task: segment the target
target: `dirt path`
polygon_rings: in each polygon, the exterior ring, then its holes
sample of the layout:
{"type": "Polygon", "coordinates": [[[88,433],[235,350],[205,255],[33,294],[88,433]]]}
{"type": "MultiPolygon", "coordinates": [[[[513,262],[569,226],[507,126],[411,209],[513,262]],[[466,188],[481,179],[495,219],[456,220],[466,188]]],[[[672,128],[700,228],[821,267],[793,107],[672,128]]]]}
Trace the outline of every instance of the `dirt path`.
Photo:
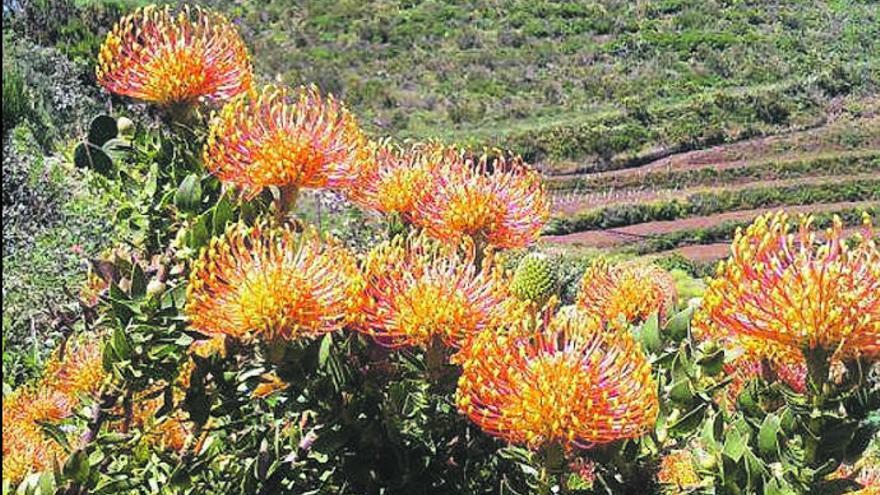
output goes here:
{"type": "Polygon", "coordinates": [[[873,173],[848,176],[825,176],[740,183],[723,187],[698,187],[682,189],[640,190],[633,190],[605,193],[593,193],[584,195],[574,194],[559,194],[554,197],[553,213],[559,216],[570,215],[592,209],[614,205],[639,203],[663,200],[681,199],[698,192],[706,192],[737,191],[756,188],[775,187],[773,188],[801,185],[811,185],[827,183],[839,183],[865,179],[875,179],[880,178],[880,174],[873,173]]]}
{"type": "MultiPolygon", "coordinates": [[[[740,221],[749,220],[767,212],[776,211],[780,207],[768,208],[729,212],[709,216],[689,218],[671,221],[662,221],[642,223],[619,228],[602,230],[579,232],[571,234],[556,236],[546,236],[542,238],[543,243],[579,245],[587,247],[602,248],[618,247],[627,244],[637,243],[649,237],[672,232],[702,228],[719,224],[726,221],[740,221]]],[[[785,210],[791,213],[809,213],[827,211],[834,211],[852,208],[872,206],[880,206],[880,202],[874,201],[862,201],[860,202],[849,202],[827,203],[793,206],[786,206],[785,210]]]]}

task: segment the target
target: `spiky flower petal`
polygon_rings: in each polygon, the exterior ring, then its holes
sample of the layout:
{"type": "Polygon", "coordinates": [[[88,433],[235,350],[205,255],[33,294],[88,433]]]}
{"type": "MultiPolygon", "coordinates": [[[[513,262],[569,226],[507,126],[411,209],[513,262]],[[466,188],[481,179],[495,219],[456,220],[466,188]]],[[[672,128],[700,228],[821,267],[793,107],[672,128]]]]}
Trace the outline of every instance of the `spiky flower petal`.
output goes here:
{"type": "Polygon", "coordinates": [[[484,156],[475,161],[472,157],[459,155],[460,163],[450,165],[442,174],[435,176],[430,194],[418,204],[417,222],[424,226],[433,237],[448,243],[455,244],[463,237],[469,237],[479,244],[485,243],[503,249],[528,246],[536,240],[549,214],[549,202],[538,172],[528,166],[519,158],[507,159],[502,157],[491,160],[484,156]]]}
{"type": "Polygon", "coordinates": [[[521,259],[514,273],[511,286],[512,293],[522,300],[531,302],[539,307],[548,301],[556,290],[558,283],[555,269],[549,257],[545,254],[538,252],[528,254],[521,259]]]}
{"type": "Polygon", "coordinates": [[[238,187],[249,197],[253,197],[269,186],[298,189],[347,187],[357,179],[368,156],[365,139],[355,119],[341,103],[331,96],[323,97],[315,87],[301,87],[294,90],[268,84],[258,95],[242,95],[226,105],[212,120],[204,156],[205,166],[223,182],[238,187]]]}
{"type": "Polygon", "coordinates": [[[839,358],[858,355],[872,357],[880,356],[880,256],[869,220],[866,216],[865,231],[852,247],[847,244],[840,219],[836,217],[823,242],[819,242],[810,217],[800,217],[798,233],[790,233],[789,217],[783,212],[761,216],[744,231],[738,232],[732,246],[732,257],[721,264],[704,297],[703,305],[695,320],[696,331],[711,334],[726,334],[772,341],[795,350],[808,349],[821,349],[839,358]]]}
{"type": "Polygon", "coordinates": [[[581,281],[577,299],[578,306],[608,319],[613,320],[621,317],[629,322],[643,321],[655,312],[662,321],[674,307],[677,297],[677,293],[674,281],[669,273],[654,265],[631,262],[612,265],[604,260],[596,260],[585,272],[581,281]]]}
{"type": "Polygon", "coordinates": [[[187,291],[186,313],[193,329],[205,334],[244,337],[255,334],[267,339],[276,338],[293,339],[339,330],[351,320],[360,301],[362,278],[353,255],[333,238],[321,240],[315,230],[310,228],[301,233],[260,223],[253,227],[238,223],[228,227],[224,235],[211,241],[192,268],[187,291]]]}
{"type": "Polygon", "coordinates": [[[498,325],[517,315],[519,304],[511,298],[501,271],[487,259],[480,270],[474,266],[474,247],[466,242],[461,250],[442,245],[422,235],[407,238],[399,237],[379,245],[370,252],[365,263],[365,276],[367,281],[361,330],[383,345],[394,347],[429,344],[435,338],[439,338],[446,346],[459,347],[465,340],[478,331],[498,325]]]}
{"type": "Polygon", "coordinates": [[[412,223],[417,204],[433,193],[431,185],[437,174],[442,174],[445,166],[456,163],[457,155],[455,151],[434,143],[417,143],[404,148],[387,143],[380,143],[375,146],[372,158],[362,170],[360,179],[349,188],[349,197],[357,204],[367,209],[387,214],[399,214],[412,223]]]}
{"type": "Polygon", "coordinates": [[[150,4],[122,18],[109,33],[100,50],[96,72],[98,83],[111,92],[166,106],[193,103],[199,100],[226,100],[251,89],[253,78],[251,64],[247,50],[235,27],[223,15],[197,7],[185,7],[175,14],[170,6],[160,7],[150,4]]]}
{"type": "Polygon", "coordinates": [[[629,333],[617,328],[606,329],[597,317],[574,311],[534,325],[526,319],[506,331],[488,330],[479,333],[457,356],[463,367],[457,391],[458,408],[486,432],[510,442],[536,448],[560,445],[567,449],[584,448],[641,435],[655,423],[659,408],[657,388],[646,358],[629,333]]]}

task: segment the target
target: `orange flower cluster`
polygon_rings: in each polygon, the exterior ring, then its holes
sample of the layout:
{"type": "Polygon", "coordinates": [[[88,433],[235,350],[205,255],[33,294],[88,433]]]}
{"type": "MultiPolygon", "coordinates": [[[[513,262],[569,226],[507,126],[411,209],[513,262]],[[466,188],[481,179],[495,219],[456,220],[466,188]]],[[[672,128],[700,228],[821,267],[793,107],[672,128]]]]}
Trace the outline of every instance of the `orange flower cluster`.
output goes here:
{"type": "MultiPolygon", "coordinates": [[[[796,352],[805,349],[822,349],[837,358],[860,356],[875,358],[880,356],[880,253],[876,245],[870,220],[866,216],[864,233],[854,246],[847,245],[840,220],[835,218],[833,225],[826,233],[824,242],[819,242],[810,217],[801,217],[798,233],[791,233],[787,214],[781,212],[760,217],[744,232],[738,232],[732,246],[732,257],[719,266],[718,273],[707,289],[701,310],[695,317],[695,331],[710,336],[748,337],[763,342],[769,341],[796,352]]],[[[771,354],[791,355],[775,348],[771,354]]],[[[765,350],[773,346],[760,343],[765,350]]],[[[786,364],[796,364],[786,357],[786,364]]]]}
{"type": "Polygon", "coordinates": [[[694,466],[694,460],[690,452],[686,450],[677,450],[664,455],[661,460],[659,470],[657,474],[657,482],[664,486],[664,493],[680,495],[679,494],[689,493],[696,488],[700,486],[701,480],[694,466]]]}
{"type": "Polygon", "coordinates": [[[274,228],[261,223],[251,228],[239,222],[227,228],[224,236],[212,239],[192,268],[187,289],[186,313],[193,329],[208,335],[226,335],[234,337],[244,337],[257,333],[268,339],[277,338],[292,339],[338,330],[350,321],[360,304],[362,277],[352,254],[333,239],[320,240],[313,228],[299,234],[287,228],[274,228]]]}
{"type": "Polygon", "coordinates": [[[450,244],[457,244],[464,237],[470,237],[479,245],[484,243],[502,249],[526,247],[536,240],[544,223],[549,215],[549,201],[538,173],[523,163],[519,157],[508,160],[502,157],[491,160],[485,155],[477,160],[459,154],[455,161],[442,170],[443,174],[435,174],[430,191],[417,206],[417,223],[424,227],[431,236],[450,244]]]}
{"type": "Polygon", "coordinates": [[[653,265],[634,263],[624,263],[614,266],[603,260],[597,260],[584,272],[577,297],[577,305],[581,308],[610,320],[615,320],[621,317],[629,322],[645,321],[652,313],[657,313],[662,322],[674,308],[677,298],[677,292],[674,281],[668,272],[653,265]]]}
{"type": "Polygon", "coordinates": [[[847,479],[859,484],[862,487],[854,491],[846,492],[850,495],[880,495],[880,459],[876,450],[872,451],[869,449],[861,459],[854,464],[841,464],[835,472],[827,477],[831,480],[847,479]]]}
{"type": "MultiPolygon", "coordinates": [[[[3,479],[16,484],[30,473],[41,472],[52,468],[55,461],[63,464],[67,454],[65,448],[43,432],[42,423],[58,424],[70,418],[83,398],[96,395],[104,378],[101,347],[96,342],[85,342],[79,343],[68,343],[64,357],[56,353],[47,364],[43,378],[34,384],[22,387],[2,398],[2,435],[3,457],[2,463],[3,479]]],[[[73,447],[78,446],[79,439],[71,432],[68,441],[73,447]]]]}
{"type": "Polygon", "coordinates": [[[253,197],[269,186],[296,189],[346,187],[357,179],[368,157],[366,141],[355,119],[342,104],[332,97],[323,98],[315,87],[301,87],[294,91],[281,87],[268,85],[257,95],[243,95],[229,103],[212,120],[204,156],[205,166],[222,181],[240,188],[247,197],[253,197]]]}
{"type": "Polygon", "coordinates": [[[566,449],[583,448],[641,435],[655,423],[659,410],[658,393],[647,359],[629,333],[620,328],[606,328],[598,318],[578,311],[558,314],[555,318],[545,318],[536,325],[525,319],[505,331],[489,330],[477,334],[469,345],[465,346],[458,357],[463,366],[456,397],[459,410],[488,433],[510,442],[538,448],[560,445],[566,449]]]}
{"type": "Polygon", "coordinates": [[[493,266],[490,259],[479,271],[474,265],[474,248],[472,243],[464,243],[461,250],[442,245],[420,235],[406,239],[399,237],[379,245],[369,253],[365,265],[366,290],[361,331],[370,335],[380,344],[393,347],[416,345],[425,346],[438,337],[445,345],[457,348],[472,335],[486,328],[492,328],[516,318],[522,306],[510,296],[500,268],[493,266]]]}
{"type": "Polygon", "coordinates": [[[251,89],[253,78],[251,65],[247,50],[235,27],[221,14],[187,6],[175,14],[169,6],[162,8],[150,4],[122,18],[109,33],[100,50],[96,73],[98,82],[109,91],[165,106],[194,103],[199,100],[226,100],[251,89]]]}
{"type": "Polygon", "coordinates": [[[348,192],[350,199],[364,208],[386,214],[399,214],[410,222],[414,222],[417,205],[433,193],[432,184],[438,175],[449,173],[447,169],[457,163],[457,154],[453,149],[432,143],[417,143],[405,149],[388,143],[381,143],[376,146],[373,159],[368,162],[358,181],[352,184],[348,192]]]}

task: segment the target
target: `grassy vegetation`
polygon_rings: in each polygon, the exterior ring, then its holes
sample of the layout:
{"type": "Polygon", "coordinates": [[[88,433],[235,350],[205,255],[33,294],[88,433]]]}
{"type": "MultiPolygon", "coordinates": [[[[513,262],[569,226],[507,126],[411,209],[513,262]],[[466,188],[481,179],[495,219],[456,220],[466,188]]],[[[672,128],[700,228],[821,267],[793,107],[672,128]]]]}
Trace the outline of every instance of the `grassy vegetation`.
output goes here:
{"type": "Polygon", "coordinates": [[[830,98],[877,89],[880,30],[877,11],[870,2],[789,0],[774,3],[679,0],[651,2],[584,2],[471,0],[466,2],[373,0],[357,1],[308,0],[293,6],[282,0],[223,1],[218,3],[240,21],[261,73],[295,84],[313,81],[345,98],[368,127],[408,137],[440,136],[448,139],[509,145],[535,159],[579,159],[599,157],[599,166],[621,166],[656,147],[684,149],[821,121],[830,98]],[[611,164],[617,154],[626,160],[611,164]]]}

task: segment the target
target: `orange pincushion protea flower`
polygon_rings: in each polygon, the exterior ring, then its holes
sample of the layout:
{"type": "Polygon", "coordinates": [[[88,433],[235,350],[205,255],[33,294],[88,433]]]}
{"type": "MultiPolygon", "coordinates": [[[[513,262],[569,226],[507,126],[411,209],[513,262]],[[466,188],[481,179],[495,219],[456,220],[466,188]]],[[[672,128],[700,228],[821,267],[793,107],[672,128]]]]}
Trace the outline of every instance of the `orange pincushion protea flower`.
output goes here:
{"type": "Polygon", "coordinates": [[[486,432],[510,442],[537,448],[560,445],[567,449],[583,448],[641,435],[655,423],[659,408],[657,388],[651,374],[651,369],[643,353],[630,335],[621,329],[606,329],[598,319],[583,312],[566,312],[535,326],[524,320],[505,333],[492,329],[481,332],[459,353],[458,360],[464,365],[456,396],[459,409],[486,432]]]}
{"type": "MultiPolygon", "coordinates": [[[[43,378],[34,384],[25,386],[5,396],[2,402],[2,411],[3,479],[15,483],[21,481],[27,474],[44,471],[52,468],[55,461],[63,464],[68,452],[62,445],[44,433],[42,423],[58,423],[71,417],[83,398],[95,396],[104,376],[101,358],[101,345],[96,341],[84,341],[77,343],[70,342],[64,357],[56,353],[47,364],[43,378]]],[[[80,440],[72,432],[67,441],[75,448],[80,440]]]]}
{"type": "Polygon", "coordinates": [[[369,253],[365,265],[366,289],[362,323],[359,328],[381,344],[392,347],[429,344],[435,338],[439,338],[445,346],[457,348],[469,337],[480,330],[498,325],[515,317],[524,306],[510,296],[501,270],[488,261],[478,270],[474,264],[474,248],[472,243],[465,243],[460,250],[434,242],[423,235],[406,238],[399,237],[379,245],[369,253]]]}
{"type": "Polygon", "coordinates": [[[662,322],[673,308],[677,299],[677,291],[673,280],[667,271],[653,265],[633,263],[623,263],[613,267],[603,260],[596,260],[585,272],[581,281],[577,299],[578,306],[610,320],[622,317],[629,322],[643,321],[656,312],[662,322]]]}
{"type": "Polygon", "coordinates": [[[185,7],[175,14],[169,6],[162,8],[150,4],[122,18],[109,33],[100,50],[96,72],[98,83],[111,92],[166,106],[178,104],[190,104],[202,99],[213,100],[226,100],[251,88],[253,79],[252,70],[247,50],[235,27],[223,15],[198,8],[185,7]]]}
{"type": "Polygon", "coordinates": [[[711,282],[705,294],[702,307],[695,320],[695,330],[709,334],[720,333],[772,341],[796,350],[807,349],[821,349],[839,358],[859,355],[869,357],[880,357],[880,258],[869,219],[865,218],[865,231],[854,247],[847,245],[840,220],[836,217],[823,243],[817,241],[811,217],[801,217],[798,233],[789,233],[788,215],[780,212],[759,217],[745,232],[738,232],[732,246],[732,257],[720,265],[717,276],[711,282]]]}
{"type": "Polygon", "coordinates": [[[464,236],[470,237],[479,244],[485,243],[501,249],[524,247],[535,241],[549,214],[549,202],[538,172],[527,166],[518,157],[510,160],[501,157],[491,161],[484,155],[475,164],[473,159],[459,156],[459,163],[450,163],[441,174],[436,174],[431,184],[431,193],[418,203],[416,222],[424,226],[431,236],[454,245],[464,236]]]}
{"type": "Polygon", "coordinates": [[[694,489],[700,486],[701,480],[696,470],[692,454],[686,450],[677,450],[664,455],[661,460],[659,470],[657,474],[657,482],[664,486],[664,493],[671,494],[680,494],[689,493],[694,489]]]}
{"type": "Polygon", "coordinates": [[[320,240],[315,230],[310,228],[299,234],[287,228],[274,228],[262,223],[250,228],[239,222],[230,226],[222,237],[216,238],[204,249],[192,269],[187,290],[186,312],[194,329],[208,335],[224,335],[242,338],[254,333],[269,339],[277,337],[291,339],[338,330],[350,321],[361,300],[362,278],[353,255],[333,239],[320,240]]]}
{"type": "Polygon", "coordinates": [[[431,184],[436,174],[442,174],[443,165],[456,163],[457,157],[455,150],[436,144],[415,144],[405,149],[386,143],[381,143],[376,146],[373,158],[364,169],[360,178],[349,190],[349,197],[356,203],[365,208],[386,214],[399,214],[411,222],[417,205],[432,193],[431,184]]]}
{"type": "Polygon", "coordinates": [[[204,157],[205,166],[223,182],[239,187],[249,197],[253,197],[269,186],[296,189],[345,187],[357,180],[368,155],[365,139],[355,119],[342,104],[332,97],[323,98],[315,87],[301,87],[294,91],[280,87],[269,85],[258,95],[240,97],[227,104],[212,121],[204,157]]]}

